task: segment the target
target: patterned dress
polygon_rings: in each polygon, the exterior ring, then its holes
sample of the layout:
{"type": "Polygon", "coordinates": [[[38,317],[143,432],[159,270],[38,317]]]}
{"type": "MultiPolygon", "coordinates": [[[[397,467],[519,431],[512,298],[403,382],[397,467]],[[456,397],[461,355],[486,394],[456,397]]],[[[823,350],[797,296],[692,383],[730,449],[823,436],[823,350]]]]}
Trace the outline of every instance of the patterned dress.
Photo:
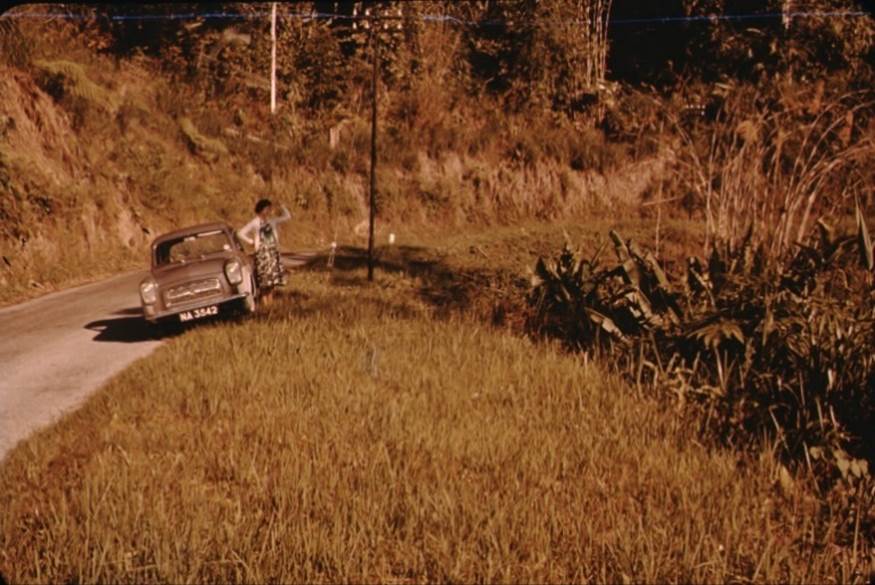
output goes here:
{"type": "Polygon", "coordinates": [[[255,266],[257,286],[264,291],[268,291],[277,286],[285,285],[285,278],[277,241],[275,229],[270,222],[266,222],[259,229],[259,246],[256,251],[255,266]]]}

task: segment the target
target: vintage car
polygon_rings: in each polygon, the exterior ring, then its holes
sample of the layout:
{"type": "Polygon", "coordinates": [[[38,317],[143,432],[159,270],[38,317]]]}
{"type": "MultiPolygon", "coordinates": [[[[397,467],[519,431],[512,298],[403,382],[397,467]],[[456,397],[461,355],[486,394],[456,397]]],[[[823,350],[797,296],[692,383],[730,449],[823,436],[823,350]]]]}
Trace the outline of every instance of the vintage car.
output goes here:
{"type": "Polygon", "coordinates": [[[140,283],[139,289],[144,318],[151,323],[188,322],[216,315],[231,309],[250,313],[255,312],[257,293],[251,257],[245,253],[233,229],[225,223],[209,223],[174,231],[156,238],[151,246],[151,274],[140,283]]]}

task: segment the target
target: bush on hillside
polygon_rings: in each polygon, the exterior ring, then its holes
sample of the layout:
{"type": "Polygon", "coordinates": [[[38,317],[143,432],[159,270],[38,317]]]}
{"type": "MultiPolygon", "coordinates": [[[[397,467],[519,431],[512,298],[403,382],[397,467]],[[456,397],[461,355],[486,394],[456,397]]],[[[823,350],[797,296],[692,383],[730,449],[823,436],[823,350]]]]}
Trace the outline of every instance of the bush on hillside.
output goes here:
{"type": "Polygon", "coordinates": [[[207,161],[214,162],[218,160],[220,156],[228,154],[228,150],[224,143],[218,139],[205,136],[197,129],[189,118],[184,117],[179,120],[180,130],[188,145],[192,152],[206,159],[207,161]]]}
{"type": "Polygon", "coordinates": [[[116,108],[114,96],[103,87],[89,78],[83,64],[61,59],[52,61],[44,60],[38,60],[33,63],[39,72],[37,79],[42,88],[58,102],[72,115],[75,128],[82,129],[89,120],[94,121],[96,117],[108,112],[113,112],[116,108]]]}

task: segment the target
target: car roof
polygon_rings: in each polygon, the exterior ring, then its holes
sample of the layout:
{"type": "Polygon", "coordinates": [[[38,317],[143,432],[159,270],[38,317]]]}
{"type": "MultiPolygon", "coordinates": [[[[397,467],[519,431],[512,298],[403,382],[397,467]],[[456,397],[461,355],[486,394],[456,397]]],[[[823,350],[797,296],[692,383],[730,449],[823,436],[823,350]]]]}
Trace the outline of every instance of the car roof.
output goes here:
{"type": "Polygon", "coordinates": [[[153,247],[157,246],[164,242],[177,239],[204,232],[221,230],[229,232],[233,231],[230,225],[225,222],[211,222],[179,229],[171,232],[166,233],[156,238],[152,244],[153,247]]]}

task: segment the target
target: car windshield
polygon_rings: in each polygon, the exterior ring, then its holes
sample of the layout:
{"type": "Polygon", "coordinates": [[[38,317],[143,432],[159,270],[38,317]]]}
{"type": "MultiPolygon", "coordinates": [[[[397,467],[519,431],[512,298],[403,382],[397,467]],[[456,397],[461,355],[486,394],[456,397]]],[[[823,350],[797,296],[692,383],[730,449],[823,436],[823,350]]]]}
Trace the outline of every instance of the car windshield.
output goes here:
{"type": "Polygon", "coordinates": [[[156,250],[156,265],[160,266],[167,264],[195,261],[210,255],[224,252],[232,249],[230,239],[224,231],[219,230],[200,233],[161,243],[156,250]]]}

